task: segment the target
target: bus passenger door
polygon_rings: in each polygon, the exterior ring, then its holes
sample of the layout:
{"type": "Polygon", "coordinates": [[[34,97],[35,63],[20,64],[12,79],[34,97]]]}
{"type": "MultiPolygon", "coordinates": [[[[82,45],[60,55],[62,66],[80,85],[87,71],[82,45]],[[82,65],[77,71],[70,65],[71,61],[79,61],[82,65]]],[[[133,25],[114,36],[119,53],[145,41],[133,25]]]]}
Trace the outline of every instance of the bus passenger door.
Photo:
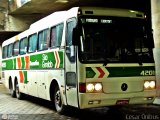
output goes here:
{"type": "Polygon", "coordinates": [[[78,107],[77,86],[77,78],[76,61],[76,47],[72,45],[72,34],[73,28],[74,28],[76,24],[76,19],[74,18],[72,18],[67,21],[66,30],[66,46],[65,61],[65,65],[66,81],[66,96],[67,104],[75,107],[78,107]]]}

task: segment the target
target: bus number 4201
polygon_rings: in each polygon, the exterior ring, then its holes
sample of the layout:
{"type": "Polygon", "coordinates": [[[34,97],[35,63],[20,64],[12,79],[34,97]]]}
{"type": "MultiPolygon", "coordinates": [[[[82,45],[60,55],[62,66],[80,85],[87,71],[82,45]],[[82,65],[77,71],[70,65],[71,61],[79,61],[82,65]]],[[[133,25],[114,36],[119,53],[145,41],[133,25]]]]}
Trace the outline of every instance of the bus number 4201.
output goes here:
{"type": "Polygon", "coordinates": [[[155,75],[155,71],[153,70],[142,70],[140,74],[140,75],[145,76],[154,76],[155,75]]]}

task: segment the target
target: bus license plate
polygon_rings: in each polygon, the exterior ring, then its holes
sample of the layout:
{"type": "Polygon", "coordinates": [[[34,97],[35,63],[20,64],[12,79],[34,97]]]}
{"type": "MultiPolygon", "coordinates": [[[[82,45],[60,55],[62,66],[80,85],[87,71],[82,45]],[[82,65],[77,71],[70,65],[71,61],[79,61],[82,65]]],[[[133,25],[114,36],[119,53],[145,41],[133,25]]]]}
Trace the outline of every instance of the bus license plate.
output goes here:
{"type": "Polygon", "coordinates": [[[116,104],[119,105],[124,105],[129,104],[129,100],[117,100],[116,104]]]}

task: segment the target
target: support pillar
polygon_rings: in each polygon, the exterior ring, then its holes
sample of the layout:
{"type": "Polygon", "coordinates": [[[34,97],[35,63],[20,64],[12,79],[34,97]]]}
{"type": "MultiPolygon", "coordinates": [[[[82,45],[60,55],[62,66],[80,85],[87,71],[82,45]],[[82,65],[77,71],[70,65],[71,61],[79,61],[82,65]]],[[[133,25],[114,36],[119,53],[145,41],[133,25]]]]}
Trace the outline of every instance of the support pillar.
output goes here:
{"type": "Polygon", "coordinates": [[[157,98],[155,99],[154,104],[159,104],[160,106],[160,6],[159,8],[160,4],[160,0],[151,0],[151,6],[152,22],[153,36],[155,45],[155,49],[154,47],[153,51],[155,62],[156,76],[156,80],[158,81],[156,81],[158,89],[157,90],[157,98]]]}

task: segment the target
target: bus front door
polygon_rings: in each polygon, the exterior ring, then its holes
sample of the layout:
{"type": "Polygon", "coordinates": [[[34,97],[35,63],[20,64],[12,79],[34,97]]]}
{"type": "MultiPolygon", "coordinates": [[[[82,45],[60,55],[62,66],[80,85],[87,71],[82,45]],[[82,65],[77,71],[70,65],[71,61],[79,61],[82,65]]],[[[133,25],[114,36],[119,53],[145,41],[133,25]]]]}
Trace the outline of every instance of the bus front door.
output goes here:
{"type": "Polygon", "coordinates": [[[70,59],[75,59],[75,57],[73,58],[69,58],[67,54],[66,56],[66,62],[65,66],[66,70],[66,92],[67,104],[75,107],[78,107],[77,87],[77,75],[76,64],[76,60],[71,61],[73,60],[70,59]]]}
{"type": "Polygon", "coordinates": [[[74,28],[76,24],[76,19],[74,18],[70,18],[72,19],[68,19],[67,22],[66,29],[67,27],[66,36],[66,44],[65,61],[65,65],[66,81],[66,96],[67,104],[71,106],[78,107],[78,103],[77,90],[77,77],[76,60],[76,47],[72,45],[72,38],[73,28],[74,28]]]}

